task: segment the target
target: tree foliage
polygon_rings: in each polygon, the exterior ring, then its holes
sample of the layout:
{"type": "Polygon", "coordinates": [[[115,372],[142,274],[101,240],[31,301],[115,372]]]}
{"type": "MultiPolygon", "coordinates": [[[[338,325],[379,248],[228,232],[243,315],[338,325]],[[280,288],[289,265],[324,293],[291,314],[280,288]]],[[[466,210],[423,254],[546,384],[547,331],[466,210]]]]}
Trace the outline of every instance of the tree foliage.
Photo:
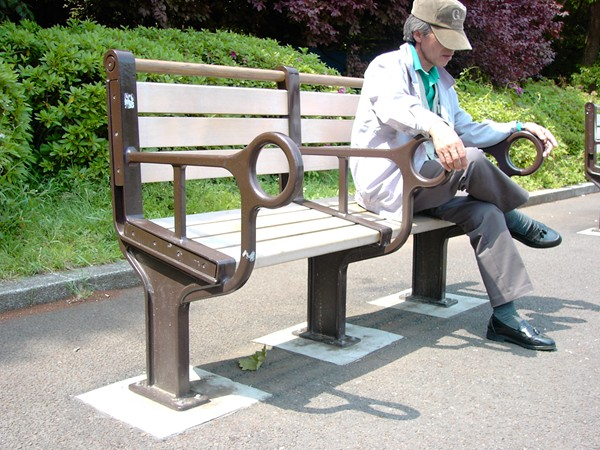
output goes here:
{"type": "Polygon", "coordinates": [[[465,29],[473,45],[473,52],[462,52],[457,56],[455,64],[461,68],[476,66],[498,84],[506,84],[539,75],[543,69],[554,60],[555,55],[551,41],[559,37],[562,24],[559,20],[562,16],[560,4],[552,0],[499,0],[492,2],[483,2],[476,0],[462,0],[468,9],[468,14],[465,29]]]}
{"type": "MultiPolygon", "coordinates": [[[[327,2],[320,0],[132,0],[125,2],[118,0],[66,0],[66,7],[70,16],[80,19],[91,19],[108,26],[156,26],[164,28],[224,29],[275,39],[283,43],[343,54],[346,59],[346,74],[361,75],[367,62],[376,54],[396,48],[402,42],[402,26],[412,7],[412,0],[339,0],[327,2]]],[[[540,74],[543,68],[553,61],[555,54],[551,44],[560,35],[562,16],[559,0],[497,0],[493,1],[463,0],[468,9],[466,29],[474,48],[472,52],[458,54],[451,67],[456,72],[468,66],[476,66],[496,84],[504,84],[540,74]]],[[[44,5],[54,2],[62,6],[65,0],[41,0],[44,5]]],[[[32,6],[37,18],[40,11],[32,6]]],[[[576,0],[589,3],[598,0],[576,0]]]]}
{"type": "MultiPolygon", "coordinates": [[[[497,0],[493,2],[484,2],[476,0],[462,0],[469,10],[465,27],[474,47],[473,52],[462,52],[453,66],[457,70],[476,65],[496,83],[503,84],[537,75],[555,58],[550,41],[559,37],[561,26],[561,7],[555,0],[497,0]]],[[[343,47],[353,57],[359,52],[363,55],[396,47],[402,38],[402,26],[409,13],[412,2],[408,0],[341,0],[334,2],[323,2],[319,0],[247,0],[260,12],[271,10],[284,14],[286,22],[302,25],[301,35],[305,44],[312,46],[343,47]]]]}

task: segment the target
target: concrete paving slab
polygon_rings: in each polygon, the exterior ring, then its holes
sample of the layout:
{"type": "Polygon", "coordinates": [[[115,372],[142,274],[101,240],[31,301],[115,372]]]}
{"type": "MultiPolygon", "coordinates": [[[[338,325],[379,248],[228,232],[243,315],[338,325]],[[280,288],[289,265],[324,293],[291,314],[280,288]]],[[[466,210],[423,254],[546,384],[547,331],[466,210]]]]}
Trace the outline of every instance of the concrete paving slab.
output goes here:
{"type": "Polygon", "coordinates": [[[129,385],[145,379],[145,375],[127,379],[77,396],[79,400],[112,417],[142,430],[157,438],[162,439],[182,432],[199,425],[248,407],[257,402],[266,400],[271,395],[258,389],[234,382],[227,378],[210,373],[199,368],[190,367],[190,380],[198,383],[194,386],[203,394],[209,397],[209,403],[184,411],[176,411],[159,404],[130,390],[129,385]]]}
{"type": "Polygon", "coordinates": [[[442,318],[449,318],[474,308],[488,303],[488,299],[467,296],[447,293],[446,298],[457,301],[457,303],[449,307],[440,306],[411,301],[407,299],[412,293],[411,288],[397,293],[370,301],[367,303],[387,308],[392,308],[400,310],[442,318]]]}
{"type": "Polygon", "coordinates": [[[579,232],[579,234],[581,234],[591,236],[600,237],[600,229],[596,227],[594,227],[592,228],[586,229],[579,232]]]}
{"type": "Polygon", "coordinates": [[[350,324],[346,323],[346,335],[361,339],[358,343],[347,347],[338,347],[302,338],[295,333],[307,327],[305,322],[255,339],[254,342],[301,354],[316,359],[338,365],[345,365],[356,361],[371,353],[399,340],[403,336],[383,331],[350,324]]]}

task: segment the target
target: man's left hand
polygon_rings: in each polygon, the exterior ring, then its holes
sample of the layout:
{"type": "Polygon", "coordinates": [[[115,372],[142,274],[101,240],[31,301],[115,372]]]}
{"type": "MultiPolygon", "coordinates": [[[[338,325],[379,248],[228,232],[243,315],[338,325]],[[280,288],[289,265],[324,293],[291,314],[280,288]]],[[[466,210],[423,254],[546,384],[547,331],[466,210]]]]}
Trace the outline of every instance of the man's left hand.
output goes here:
{"type": "Polygon", "coordinates": [[[531,122],[523,123],[523,129],[530,132],[539,138],[542,142],[544,146],[544,150],[543,155],[545,159],[554,148],[558,146],[558,142],[551,132],[547,129],[537,124],[531,122]]]}

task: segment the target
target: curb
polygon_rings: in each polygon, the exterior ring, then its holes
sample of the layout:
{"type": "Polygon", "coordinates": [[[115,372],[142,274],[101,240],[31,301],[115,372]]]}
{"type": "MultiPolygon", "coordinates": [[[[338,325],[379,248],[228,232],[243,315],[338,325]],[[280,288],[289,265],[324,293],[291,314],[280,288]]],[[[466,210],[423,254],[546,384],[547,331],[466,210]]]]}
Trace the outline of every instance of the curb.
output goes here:
{"type": "Polygon", "coordinates": [[[123,260],[117,263],[107,265],[90,267],[57,273],[52,273],[6,282],[0,282],[0,313],[4,312],[62,300],[75,296],[79,293],[106,290],[123,289],[141,285],[141,282],[127,261],[123,260]]]}
{"type": "MultiPolygon", "coordinates": [[[[123,260],[117,263],[101,266],[90,267],[63,272],[42,275],[6,282],[0,282],[0,313],[4,312],[63,300],[82,292],[108,290],[123,289],[140,286],[141,282],[127,261],[123,260]]],[[[558,189],[531,192],[529,201],[524,205],[525,207],[562,200],[579,196],[595,193],[600,191],[593,183],[585,183],[558,189]]]]}
{"type": "Polygon", "coordinates": [[[552,189],[535,191],[530,193],[530,197],[524,206],[525,207],[532,206],[544,203],[548,203],[594,193],[600,192],[600,189],[595,184],[590,182],[591,183],[584,183],[557,189],[552,189]]]}

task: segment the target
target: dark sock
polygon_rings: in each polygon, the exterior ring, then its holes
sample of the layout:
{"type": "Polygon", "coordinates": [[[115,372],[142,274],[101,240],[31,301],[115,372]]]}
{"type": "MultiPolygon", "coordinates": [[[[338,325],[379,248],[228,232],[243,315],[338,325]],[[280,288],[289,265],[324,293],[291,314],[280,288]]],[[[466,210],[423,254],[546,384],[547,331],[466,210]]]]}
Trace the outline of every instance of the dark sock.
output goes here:
{"type": "Polygon", "coordinates": [[[493,314],[499,321],[508,326],[515,329],[518,329],[521,318],[516,310],[513,302],[509,302],[494,308],[493,314]]]}
{"type": "Polygon", "coordinates": [[[505,213],[505,217],[508,229],[512,231],[523,235],[527,233],[532,223],[532,219],[518,210],[515,209],[505,213]]]}

